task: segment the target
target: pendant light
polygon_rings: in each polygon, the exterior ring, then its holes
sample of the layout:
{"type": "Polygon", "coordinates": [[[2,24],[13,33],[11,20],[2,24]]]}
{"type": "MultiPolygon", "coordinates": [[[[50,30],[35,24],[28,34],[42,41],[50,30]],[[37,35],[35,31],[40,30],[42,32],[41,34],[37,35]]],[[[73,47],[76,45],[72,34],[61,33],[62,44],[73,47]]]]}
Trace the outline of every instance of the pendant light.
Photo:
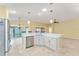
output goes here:
{"type": "Polygon", "coordinates": [[[53,3],[49,3],[50,7],[50,11],[49,9],[50,15],[50,24],[51,32],[55,33],[54,32],[54,24],[53,13],[53,3]]]}
{"type": "Polygon", "coordinates": [[[31,10],[29,8],[27,12],[28,16],[27,24],[28,28],[28,32],[30,32],[31,28],[30,30],[30,18],[31,10]]]}
{"type": "Polygon", "coordinates": [[[18,26],[21,27],[21,20],[20,22],[21,17],[18,17],[18,23],[19,21],[18,26]]]}
{"type": "Polygon", "coordinates": [[[31,12],[29,8],[27,13],[28,15],[28,17],[27,24],[30,25],[30,16],[31,12]]]}
{"type": "Polygon", "coordinates": [[[52,32],[54,33],[55,27],[55,23],[59,23],[56,18],[55,20],[53,16],[54,15],[53,12],[53,3],[51,3],[49,4],[51,8],[50,11],[50,24],[52,28],[52,32]]]}

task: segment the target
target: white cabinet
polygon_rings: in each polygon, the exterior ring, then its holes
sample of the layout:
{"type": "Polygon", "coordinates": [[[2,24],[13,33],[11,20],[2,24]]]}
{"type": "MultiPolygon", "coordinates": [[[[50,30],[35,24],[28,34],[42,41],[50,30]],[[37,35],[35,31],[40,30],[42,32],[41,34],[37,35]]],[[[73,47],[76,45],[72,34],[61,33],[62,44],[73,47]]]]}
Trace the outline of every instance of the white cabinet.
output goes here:
{"type": "Polygon", "coordinates": [[[45,36],[45,40],[44,43],[45,41],[45,46],[48,47],[50,46],[50,41],[47,36],[45,36]]]}
{"type": "Polygon", "coordinates": [[[34,37],[34,45],[38,45],[38,39],[36,35],[34,37]]]}
{"type": "Polygon", "coordinates": [[[54,49],[52,50],[56,50],[57,46],[56,47],[57,43],[57,42],[55,38],[51,38],[50,40],[50,44],[49,48],[54,49]]]}
{"type": "MultiPolygon", "coordinates": [[[[34,37],[34,45],[42,46],[47,47],[51,49],[56,51],[57,50],[60,48],[60,42],[61,44],[60,39],[61,41],[60,37],[57,37],[53,35],[55,34],[51,35],[41,34],[35,34],[34,37]]],[[[25,41],[24,40],[24,42],[25,42],[25,41]]]]}
{"type": "Polygon", "coordinates": [[[60,39],[58,38],[54,38],[49,36],[45,36],[45,41],[44,39],[45,45],[43,45],[51,49],[56,51],[56,50],[60,48],[60,44],[58,43],[60,43],[60,39]]]}
{"type": "Polygon", "coordinates": [[[38,43],[37,45],[40,45],[41,43],[40,35],[35,36],[37,37],[38,43]]]}
{"type": "Polygon", "coordinates": [[[46,37],[45,42],[45,46],[51,49],[56,50],[56,39],[55,39],[51,37],[46,37]]]}
{"type": "Polygon", "coordinates": [[[62,45],[62,39],[58,38],[53,38],[50,40],[50,44],[49,48],[55,50],[55,51],[60,50],[61,50],[63,46],[62,47],[63,43],[62,45]]]}
{"type": "Polygon", "coordinates": [[[36,35],[34,39],[34,43],[35,45],[39,45],[43,46],[44,44],[44,40],[45,42],[44,37],[43,35],[36,35]]]}
{"type": "Polygon", "coordinates": [[[22,46],[25,50],[26,46],[26,37],[22,37],[22,46]]]}
{"type": "Polygon", "coordinates": [[[34,44],[36,45],[40,45],[40,36],[39,35],[35,35],[34,40],[34,44]]]}
{"type": "Polygon", "coordinates": [[[40,36],[39,45],[44,46],[44,40],[45,42],[44,37],[43,35],[42,35],[40,36]]]}

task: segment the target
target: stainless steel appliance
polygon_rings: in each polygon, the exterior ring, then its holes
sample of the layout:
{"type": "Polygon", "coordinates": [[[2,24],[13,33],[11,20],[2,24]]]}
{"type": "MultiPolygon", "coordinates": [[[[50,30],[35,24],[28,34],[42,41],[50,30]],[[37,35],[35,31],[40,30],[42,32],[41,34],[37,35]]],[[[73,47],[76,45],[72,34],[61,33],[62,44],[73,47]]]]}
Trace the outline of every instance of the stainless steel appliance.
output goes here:
{"type": "Polygon", "coordinates": [[[34,36],[27,36],[26,39],[26,48],[28,48],[34,46],[34,36]]]}
{"type": "Polygon", "coordinates": [[[9,51],[10,47],[10,41],[9,28],[9,21],[5,19],[0,19],[0,56],[5,56],[8,51],[9,51]]]}

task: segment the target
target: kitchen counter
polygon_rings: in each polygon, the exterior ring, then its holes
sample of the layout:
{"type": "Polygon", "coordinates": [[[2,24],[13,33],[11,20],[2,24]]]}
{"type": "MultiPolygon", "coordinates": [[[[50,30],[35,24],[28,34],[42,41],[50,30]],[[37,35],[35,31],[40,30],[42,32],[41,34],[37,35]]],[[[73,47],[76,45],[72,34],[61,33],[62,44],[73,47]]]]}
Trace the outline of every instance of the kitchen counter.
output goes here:
{"type": "Polygon", "coordinates": [[[24,46],[25,48],[26,43],[25,39],[26,41],[26,37],[30,36],[34,36],[34,45],[37,46],[42,46],[47,47],[51,49],[56,51],[56,50],[61,48],[61,42],[62,38],[61,40],[62,35],[60,34],[53,33],[55,34],[49,33],[31,33],[27,34],[23,34],[22,37],[23,35],[23,40],[24,46]]]}
{"type": "Polygon", "coordinates": [[[44,34],[44,36],[53,37],[51,38],[56,38],[56,39],[61,37],[62,35],[61,34],[57,34],[47,33],[48,34],[44,34]]]}
{"type": "Polygon", "coordinates": [[[54,33],[56,34],[48,33],[31,33],[27,34],[26,33],[22,34],[22,37],[30,36],[41,35],[47,36],[55,38],[58,38],[62,36],[63,35],[59,34],[54,33]]]}
{"type": "Polygon", "coordinates": [[[31,36],[35,36],[35,33],[23,33],[22,36],[23,37],[31,36]]]}

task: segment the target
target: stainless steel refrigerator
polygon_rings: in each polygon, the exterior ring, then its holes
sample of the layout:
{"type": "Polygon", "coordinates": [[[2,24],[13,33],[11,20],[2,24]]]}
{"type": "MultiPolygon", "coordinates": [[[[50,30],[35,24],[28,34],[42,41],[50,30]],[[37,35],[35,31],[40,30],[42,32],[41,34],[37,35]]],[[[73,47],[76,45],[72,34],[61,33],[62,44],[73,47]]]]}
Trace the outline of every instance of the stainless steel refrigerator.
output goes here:
{"type": "Polygon", "coordinates": [[[0,19],[0,56],[5,56],[9,50],[10,48],[10,36],[9,33],[10,35],[9,30],[9,21],[5,19],[0,19]]]}

